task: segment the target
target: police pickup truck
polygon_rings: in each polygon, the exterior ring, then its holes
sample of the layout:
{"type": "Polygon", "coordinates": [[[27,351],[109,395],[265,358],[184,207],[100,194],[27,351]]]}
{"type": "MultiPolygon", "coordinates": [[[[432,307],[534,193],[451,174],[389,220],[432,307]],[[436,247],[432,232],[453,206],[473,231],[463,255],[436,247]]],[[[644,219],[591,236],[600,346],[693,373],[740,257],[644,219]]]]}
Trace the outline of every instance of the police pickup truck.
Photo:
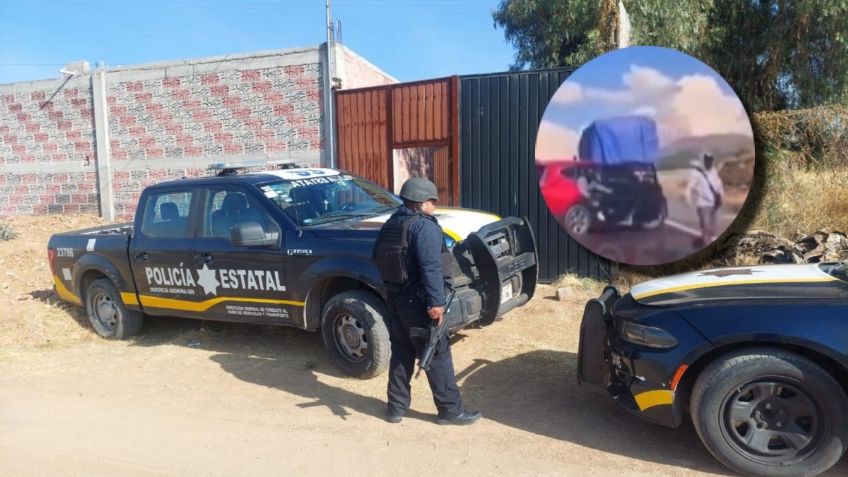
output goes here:
{"type": "MultiPolygon", "coordinates": [[[[401,202],[397,197],[369,181],[338,170],[319,168],[275,168],[251,173],[246,165],[222,164],[214,176],[169,181],[148,187],[141,193],[134,222],[57,234],[48,241],[48,256],[57,295],[64,300],[84,307],[95,331],[104,338],[125,339],[140,331],[144,314],[295,327],[321,332],[325,347],[337,365],[348,374],[368,379],[384,371],[389,362],[390,346],[386,324],[385,289],[371,256],[379,229],[401,202]]],[[[510,217],[503,219],[487,213],[442,207],[435,213],[445,233],[444,239],[452,255],[450,277],[456,296],[447,316],[451,331],[473,324],[488,325],[507,312],[527,302],[534,293],[537,277],[536,245],[532,232],[525,219],[510,217]]]]}
{"type": "Polygon", "coordinates": [[[793,265],[777,265],[713,269],[672,276],[640,283],[624,295],[609,285],[599,298],[588,301],[582,320],[578,359],[578,379],[584,383],[604,385],[616,402],[642,417],[664,426],[682,426],[687,411],[704,445],[720,462],[743,475],[763,477],[813,477],[833,466],[848,449],[848,262],[793,265]]]}

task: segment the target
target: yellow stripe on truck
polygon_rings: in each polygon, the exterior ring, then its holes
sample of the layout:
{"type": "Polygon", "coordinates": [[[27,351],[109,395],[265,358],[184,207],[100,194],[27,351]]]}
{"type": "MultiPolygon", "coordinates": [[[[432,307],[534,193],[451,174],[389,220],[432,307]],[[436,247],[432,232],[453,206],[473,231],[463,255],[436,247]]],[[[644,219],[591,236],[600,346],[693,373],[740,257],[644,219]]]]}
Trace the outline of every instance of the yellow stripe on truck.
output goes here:
{"type": "Polygon", "coordinates": [[[447,228],[443,227],[442,228],[443,232],[453,239],[454,241],[459,242],[463,240],[456,232],[447,228]]]}
{"type": "Polygon", "coordinates": [[[635,301],[654,296],[696,289],[709,288],[725,286],[744,285],[767,284],[794,283],[805,283],[828,282],[837,280],[836,278],[830,277],[799,279],[795,278],[779,279],[747,280],[743,280],[725,281],[713,283],[708,283],[692,284],[666,288],[640,294],[633,297],[635,301]]]}
{"type": "Polygon", "coordinates": [[[122,292],[120,293],[122,301],[126,305],[139,305],[138,299],[135,293],[129,292],[122,292]]]}
{"type": "Polygon", "coordinates": [[[634,396],[634,398],[641,412],[651,408],[660,405],[670,405],[673,403],[674,393],[669,390],[655,390],[644,392],[634,396]]]}
{"type": "Polygon", "coordinates": [[[56,293],[64,300],[68,301],[81,306],[82,304],[80,298],[70,291],[64,284],[59,277],[54,275],[53,278],[56,293]]]}
{"type": "Polygon", "coordinates": [[[146,307],[180,310],[184,311],[203,312],[220,303],[225,302],[244,302],[268,304],[274,304],[300,306],[305,306],[305,302],[294,301],[289,300],[266,299],[231,297],[218,297],[200,302],[196,302],[167,298],[144,295],[139,295],[140,303],[146,307]]]}

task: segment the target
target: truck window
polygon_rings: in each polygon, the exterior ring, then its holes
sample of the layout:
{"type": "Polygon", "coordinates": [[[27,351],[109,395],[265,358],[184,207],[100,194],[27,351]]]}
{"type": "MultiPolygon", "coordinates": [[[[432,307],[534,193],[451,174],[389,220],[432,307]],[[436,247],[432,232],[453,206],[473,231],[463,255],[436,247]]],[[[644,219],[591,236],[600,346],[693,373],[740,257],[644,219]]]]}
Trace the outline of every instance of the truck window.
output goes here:
{"type": "Polygon", "coordinates": [[[396,209],[400,203],[399,200],[375,184],[348,174],[300,180],[283,180],[262,185],[260,189],[268,198],[299,226],[308,226],[353,217],[363,217],[385,213],[396,209]]]}
{"type": "Polygon", "coordinates": [[[191,191],[168,191],[170,192],[154,193],[150,195],[147,201],[141,227],[141,232],[148,237],[161,238],[192,238],[189,223],[189,214],[192,195],[191,191]]]}
{"type": "Polygon", "coordinates": [[[270,218],[254,198],[241,191],[232,189],[222,189],[210,188],[204,215],[204,222],[201,236],[208,238],[230,238],[230,227],[243,222],[255,222],[260,224],[265,230],[269,231],[270,218]]]}

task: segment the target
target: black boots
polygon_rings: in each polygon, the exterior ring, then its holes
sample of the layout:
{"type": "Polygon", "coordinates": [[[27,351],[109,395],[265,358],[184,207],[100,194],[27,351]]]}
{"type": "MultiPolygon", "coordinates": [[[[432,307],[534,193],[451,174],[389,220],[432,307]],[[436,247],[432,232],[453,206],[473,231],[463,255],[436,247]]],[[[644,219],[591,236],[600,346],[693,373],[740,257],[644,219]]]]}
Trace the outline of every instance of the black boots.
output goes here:
{"type": "Polygon", "coordinates": [[[452,417],[439,417],[437,422],[441,425],[446,425],[450,424],[455,425],[469,425],[475,422],[480,419],[481,415],[480,411],[473,411],[465,410],[460,414],[456,416],[452,417]]]}

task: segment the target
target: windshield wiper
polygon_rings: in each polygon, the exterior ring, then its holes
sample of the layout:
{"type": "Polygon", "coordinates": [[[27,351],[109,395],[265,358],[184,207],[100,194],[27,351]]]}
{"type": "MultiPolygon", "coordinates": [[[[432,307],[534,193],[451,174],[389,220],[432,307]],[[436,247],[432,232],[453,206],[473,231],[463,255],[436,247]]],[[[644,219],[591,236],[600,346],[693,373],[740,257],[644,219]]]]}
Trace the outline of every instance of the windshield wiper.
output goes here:
{"type": "Polygon", "coordinates": [[[303,223],[306,225],[314,225],[357,217],[365,217],[379,215],[386,211],[376,209],[364,211],[341,211],[341,210],[328,213],[313,219],[306,219],[303,223]]]}

